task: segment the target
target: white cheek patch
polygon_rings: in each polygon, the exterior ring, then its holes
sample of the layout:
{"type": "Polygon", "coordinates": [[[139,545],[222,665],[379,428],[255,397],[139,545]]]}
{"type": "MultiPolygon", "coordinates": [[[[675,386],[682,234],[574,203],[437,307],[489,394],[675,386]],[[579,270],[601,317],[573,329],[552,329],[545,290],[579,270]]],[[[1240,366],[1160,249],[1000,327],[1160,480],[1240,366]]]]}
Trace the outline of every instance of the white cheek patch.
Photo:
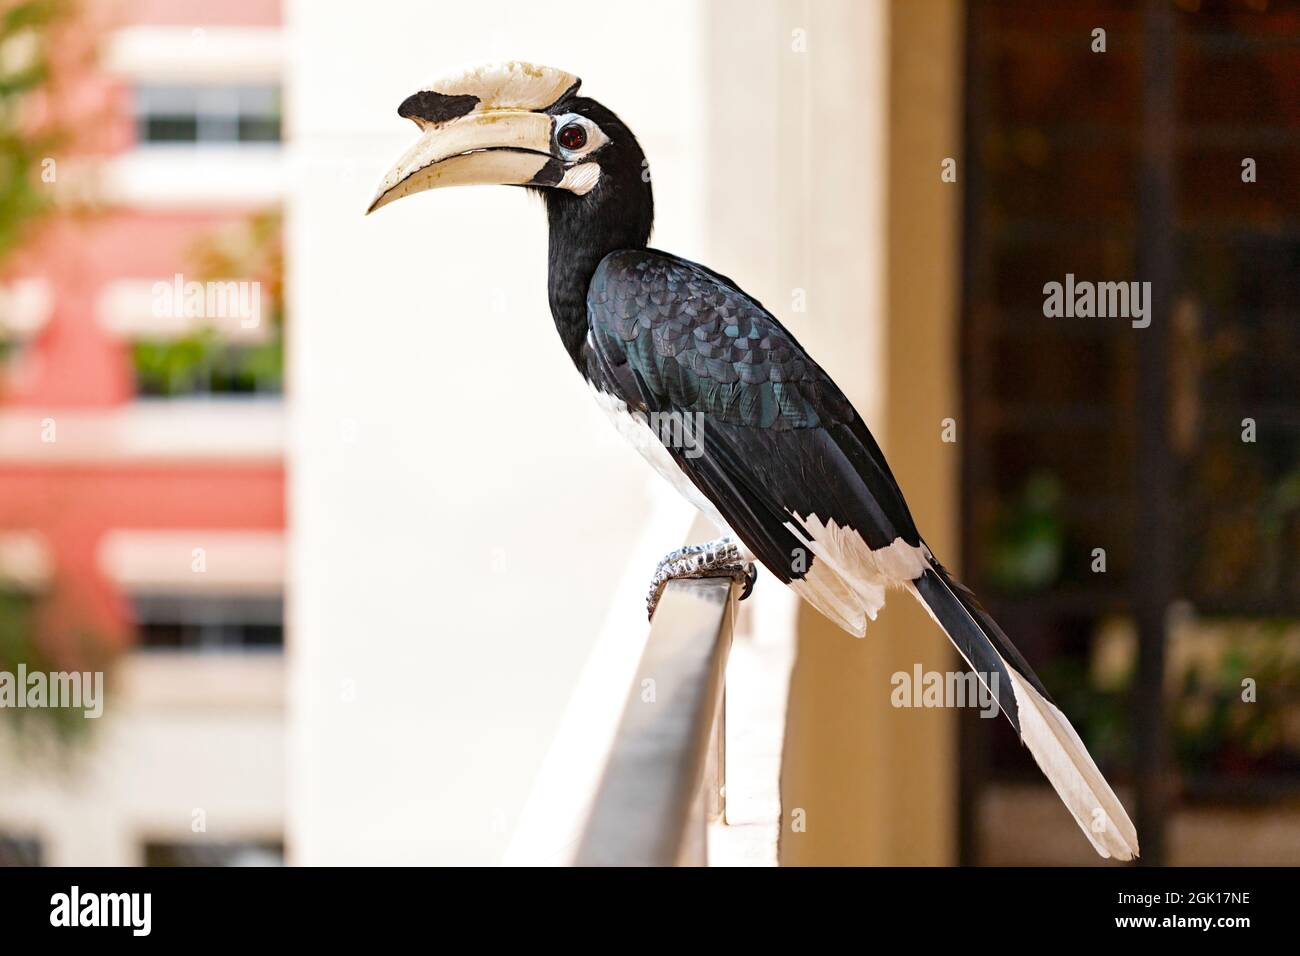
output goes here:
{"type": "Polygon", "coordinates": [[[557,186],[578,195],[586,195],[598,182],[601,174],[599,165],[595,163],[584,163],[567,170],[557,186]]]}

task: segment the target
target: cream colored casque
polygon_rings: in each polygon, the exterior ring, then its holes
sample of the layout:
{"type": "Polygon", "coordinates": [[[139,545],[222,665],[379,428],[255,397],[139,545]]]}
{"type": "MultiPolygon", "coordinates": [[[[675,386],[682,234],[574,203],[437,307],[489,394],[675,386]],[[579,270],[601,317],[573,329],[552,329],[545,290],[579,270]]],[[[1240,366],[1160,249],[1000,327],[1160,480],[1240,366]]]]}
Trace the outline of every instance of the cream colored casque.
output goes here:
{"type": "MultiPolygon", "coordinates": [[[[433,80],[422,91],[449,97],[473,97],[478,101],[469,112],[437,123],[412,115],[422,135],[402,156],[382,180],[366,212],[372,212],[400,198],[432,188],[462,185],[531,183],[551,160],[552,134],[557,118],[541,112],[575,91],[582,81],[568,72],[518,61],[464,68],[433,80]]],[[[599,167],[592,162],[569,166],[558,186],[583,195],[599,180],[599,167]]],[[[573,163],[608,142],[600,128],[583,117],[558,117],[559,122],[578,122],[587,129],[587,144],[564,158],[573,163]]]]}

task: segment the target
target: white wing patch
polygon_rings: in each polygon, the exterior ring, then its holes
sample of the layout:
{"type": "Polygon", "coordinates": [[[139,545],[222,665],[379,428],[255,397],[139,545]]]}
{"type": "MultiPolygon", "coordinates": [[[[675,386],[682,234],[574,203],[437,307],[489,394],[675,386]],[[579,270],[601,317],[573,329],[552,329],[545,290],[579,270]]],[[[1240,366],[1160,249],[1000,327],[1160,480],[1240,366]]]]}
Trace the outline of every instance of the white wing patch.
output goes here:
{"type": "Polygon", "coordinates": [[[814,557],[803,578],[791,582],[791,587],[823,614],[857,637],[864,637],[867,619],[874,621],[885,600],[888,587],[904,587],[927,569],[932,555],[924,544],[912,546],[899,537],[886,547],[871,549],[856,530],[838,525],[832,520],[823,521],[813,514],[804,518],[790,511],[793,521],[786,522],[786,527],[803,542],[814,557]]]}

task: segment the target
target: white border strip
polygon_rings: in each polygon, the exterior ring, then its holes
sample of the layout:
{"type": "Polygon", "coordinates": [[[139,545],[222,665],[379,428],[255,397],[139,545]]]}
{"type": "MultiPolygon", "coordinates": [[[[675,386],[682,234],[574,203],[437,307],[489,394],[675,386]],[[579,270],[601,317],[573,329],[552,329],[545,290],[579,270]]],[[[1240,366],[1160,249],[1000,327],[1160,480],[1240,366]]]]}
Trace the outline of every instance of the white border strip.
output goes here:
{"type": "Polygon", "coordinates": [[[250,82],[278,80],[282,74],[285,60],[282,30],[278,27],[131,26],[115,31],[106,42],[104,64],[108,71],[126,78],[156,82],[250,82]]]}
{"type": "Polygon", "coordinates": [[[40,465],[71,462],[190,462],[203,460],[269,462],[282,461],[286,449],[284,402],[277,398],[231,398],[202,399],[140,400],[117,409],[102,411],[0,411],[0,463],[40,465]]]}

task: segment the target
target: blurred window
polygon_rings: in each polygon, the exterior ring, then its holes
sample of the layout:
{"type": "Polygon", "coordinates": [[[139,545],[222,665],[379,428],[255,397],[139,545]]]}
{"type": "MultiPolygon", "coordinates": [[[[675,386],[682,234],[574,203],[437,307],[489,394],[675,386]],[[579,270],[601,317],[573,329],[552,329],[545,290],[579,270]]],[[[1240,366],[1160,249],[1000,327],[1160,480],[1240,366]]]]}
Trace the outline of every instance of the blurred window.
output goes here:
{"type": "Polygon", "coordinates": [[[139,646],[146,649],[196,651],[279,650],[283,647],[283,599],[279,596],[244,595],[217,595],[137,594],[132,598],[139,646]]]}
{"type": "Polygon", "coordinates": [[[132,343],[132,355],[137,395],[144,397],[187,397],[207,395],[278,395],[282,393],[283,345],[279,335],[265,342],[245,343],[227,342],[209,334],[173,340],[138,339],[132,343]]]}
{"type": "Polygon", "coordinates": [[[281,136],[280,88],[272,85],[158,85],[146,84],[135,87],[135,107],[138,141],[143,144],[219,144],[280,143],[281,136]]]}
{"type": "Polygon", "coordinates": [[[284,862],[283,843],[276,841],[247,841],[206,843],[190,842],[149,842],[144,845],[145,866],[191,866],[214,867],[251,866],[281,866],[284,862]]]}
{"type": "Polygon", "coordinates": [[[42,849],[39,840],[29,836],[18,836],[0,831],[0,866],[42,866],[42,849]]]}

